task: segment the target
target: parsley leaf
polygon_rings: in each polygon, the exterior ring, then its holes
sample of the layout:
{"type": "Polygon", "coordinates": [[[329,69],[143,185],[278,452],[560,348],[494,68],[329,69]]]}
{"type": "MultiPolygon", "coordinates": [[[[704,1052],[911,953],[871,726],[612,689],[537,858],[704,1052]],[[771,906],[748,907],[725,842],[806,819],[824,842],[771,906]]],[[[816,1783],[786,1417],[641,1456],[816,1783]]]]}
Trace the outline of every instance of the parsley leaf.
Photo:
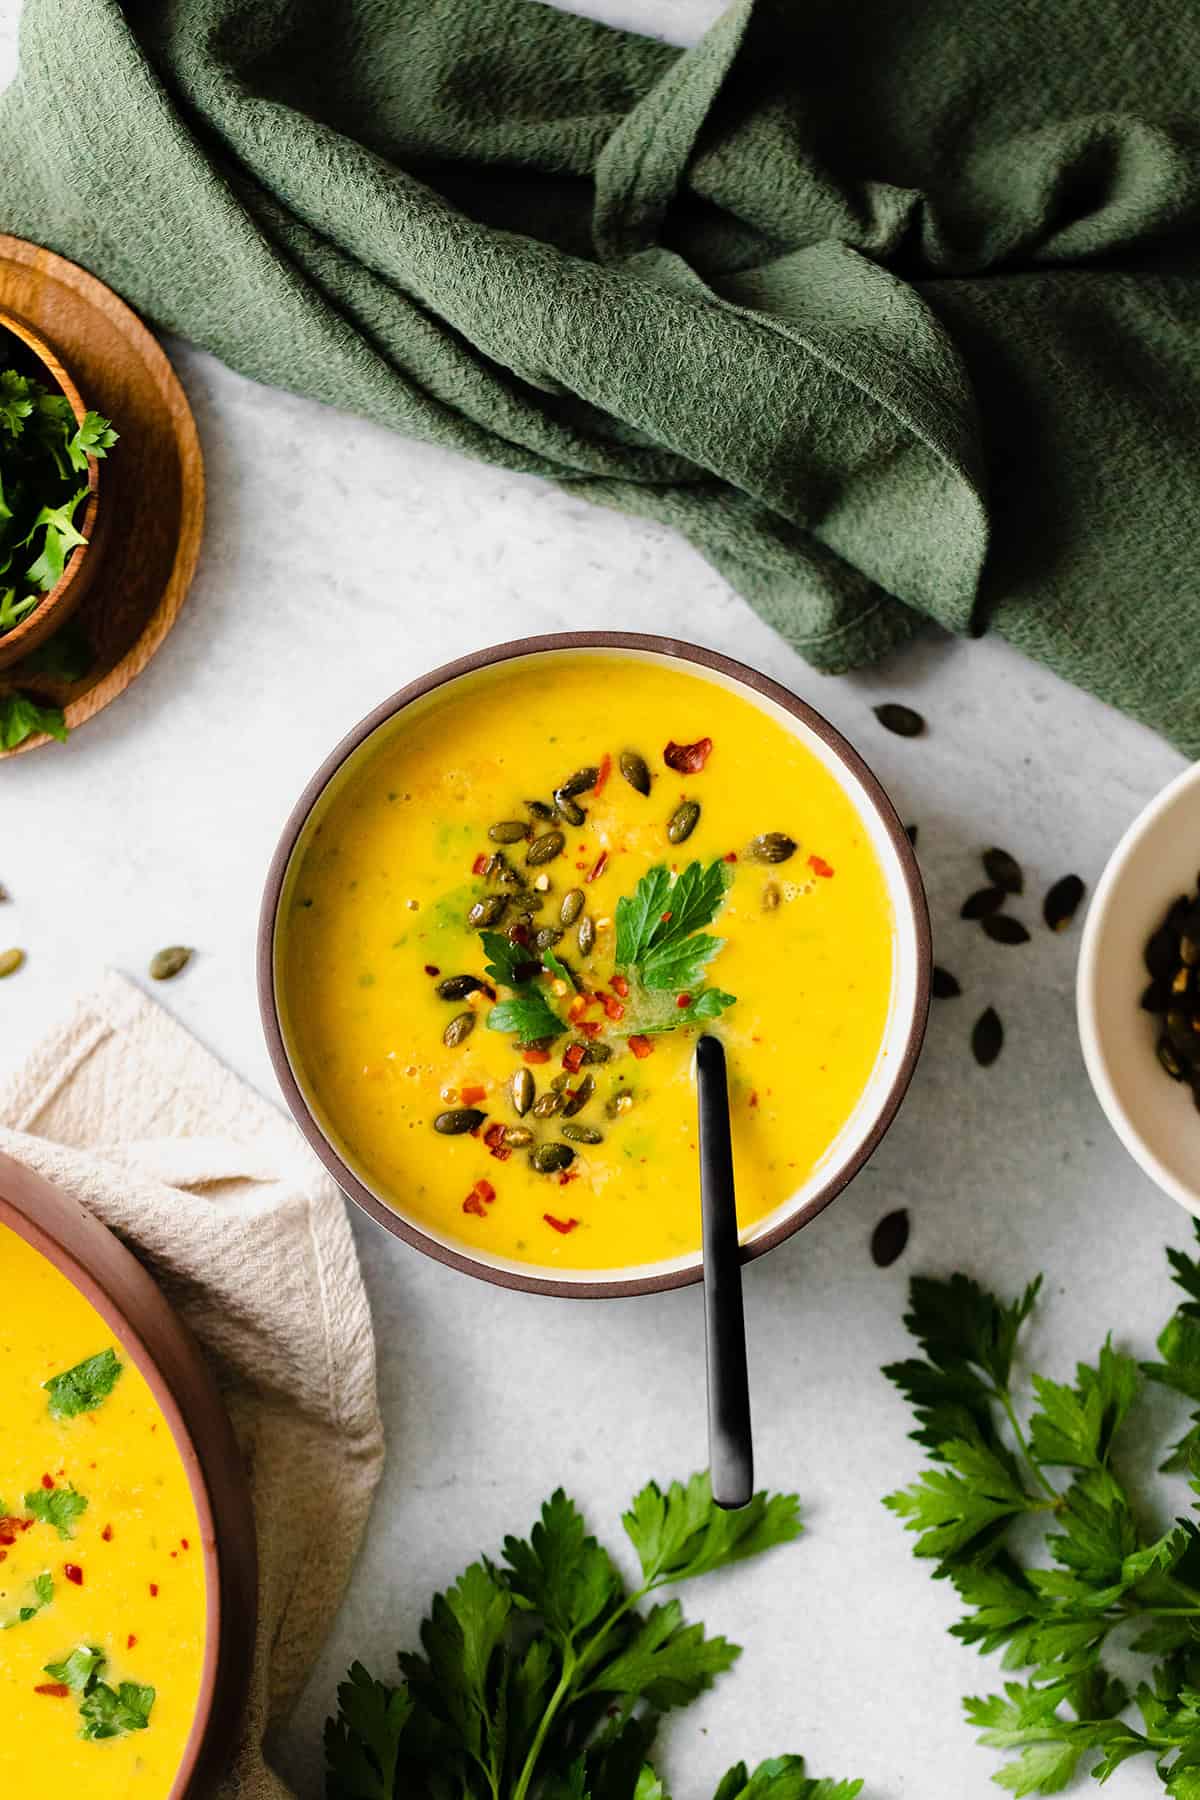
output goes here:
{"type": "Polygon", "coordinates": [[[727,866],[718,859],[706,868],[698,862],[690,863],[673,882],[665,865],[656,866],[640,879],[632,896],[619,898],[616,907],[616,961],[630,985],[624,1029],[633,1033],[652,1033],[673,1029],[696,1020],[715,1018],[736,999],[720,988],[702,988],[708,965],[723,948],[724,940],[705,934],[699,929],[713,920],[723,905],[731,878],[727,866]],[[675,1006],[675,996],[689,992],[693,1004],[686,1009],[675,1006]]]}
{"type": "MultiPolygon", "coordinates": [[[[8,1630],[15,1626],[29,1622],[40,1611],[50,1604],[54,1595],[54,1583],[52,1575],[47,1571],[36,1576],[31,1584],[34,1598],[31,1602],[21,1606],[15,1614],[7,1620],[0,1622],[0,1631],[8,1630]]],[[[0,1506],[0,1514],[5,1509],[0,1506]]]]}
{"type": "MultiPolygon", "coordinates": [[[[739,1647],[686,1622],[675,1598],[641,1612],[641,1603],[653,1588],[717,1569],[787,1541],[799,1533],[796,1497],[758,1494],[744,1513],[724,1514],[714,1504],[706,1475],[662,1489],[652,1482],[632,1502],[624,1523],[642,1564],[642,1583],[629,1592],[610,1553],[589,1533],[578,1507],[559,1489],[546,1503],[526,1538],[506,1537],[500,1566],[480,1559],[443,1595],[436,1595],[421,1631],[421,1650],[400,1655],[404,1687],[389,1687],[355,1663],[338,1693],[338,1716],[326,1728],[329,1800],[399,1800],[412,1793],[482,1800],[666,1800],[664,1787],[647,1759],[661,1715],[703,1693],[738,1658],[739,1647]]],[[[748,1774],[740,1764],[721,1786],[726,1800],[853,1800],[859,1785],[809,1782],[799,1758],[780,1758],[748,1774]]]]}
{"type": "Polygon", "coordinates": [[[484,972],[499,984],[514,988],[522,986],[538,971],[538,959],[526,948],[513,944],[504,934],[485,930],[479,934],[487,959],[484,972]]]}
{"type": "Polygon", "coordinates": [[[88,1503],[86,1497],[76,1491],[71,1484],[51,1489],[38,1488],[24,1495],[25,1510],[39,1521],[54,1527],[60,1538],[69,1540],[73,1537],[75,1523],[87,1509],[88,1503]]]}
{"type": "Polygon", "coordinates": [[[102,1351],[42,1384],[49,1396],[49,1411],[52,1418],[61,1421],[95,1409],[110,1395],[124,1367],[111,1347],[102,1351]]]}
{"type": "Polygon", "coordinates": [[[156,1697],[156,1689],[124,1680],[116,1690],[100,1681],[88,1690],[80,1706],[81,1729],[80,1736],[88,1740],[103,1740],[146,1729],[156,1697]]]}
{"type": "Polygon", "coordinates": [[[487,1027],[492,1030],[515,1033],[522,1043],[532,1043],[545,1038],[552,1038],[562,1034],[566,1029],[564,1022],[550,1006],[543,993],[536,989],[526,993],[521,993],[508,1000],[498,1002],[490,1008],[487,1017],[487,1027]]]}
{"type": "Polygon", "coordinates": [[[14,749],[32,735],[43,732],[64,743],[68,734],[62,709],[56,706],[43,705],[29,696],[18,693],[0,694],[0,750],[14,749]]]}
{"type": "Polygon", "coordinates": [[[62,1684],[73,1690],[84,1692],[106,1659],[101,1650],[85,1645],[79,1645],[63,1661],[45,1665],[44,1671],[54,1681],[62,1684]]]}

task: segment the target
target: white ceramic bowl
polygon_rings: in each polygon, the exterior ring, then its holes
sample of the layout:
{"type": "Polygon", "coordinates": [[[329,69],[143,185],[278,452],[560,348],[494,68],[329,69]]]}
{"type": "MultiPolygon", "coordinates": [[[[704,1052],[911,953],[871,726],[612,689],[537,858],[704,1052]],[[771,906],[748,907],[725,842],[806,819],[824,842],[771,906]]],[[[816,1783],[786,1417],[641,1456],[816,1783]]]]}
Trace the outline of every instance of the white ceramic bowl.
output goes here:
{"type": "Polygon", "coordinates": [[[1145,945],[1178,894],[1195,893],[1200,863],[1200,766],[1198,762],[1179,776],[1144,809],[1118,843],[1096,888],[1082,937],[1077,978],[1078,1025],[1087,1071],[1103,1110],[1126,1148],[1154,1183],[1194,1214],[1200,1217],[1200,1116],[1189,1084],[1171,1080],[1157,1061],[1155,1046],[1162,1022],[1140,1008],[1140,998],[1149,978],[1143,958],[1145,945]]]}

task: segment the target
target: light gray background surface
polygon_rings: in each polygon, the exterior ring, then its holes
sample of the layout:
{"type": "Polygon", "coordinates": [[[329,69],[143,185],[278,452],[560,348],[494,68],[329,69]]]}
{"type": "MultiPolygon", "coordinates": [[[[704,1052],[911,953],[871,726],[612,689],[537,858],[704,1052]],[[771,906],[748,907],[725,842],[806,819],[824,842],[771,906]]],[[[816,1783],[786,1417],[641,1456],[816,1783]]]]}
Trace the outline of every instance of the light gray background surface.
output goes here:
{"type": "MultiPolygon", "coordinates": [[[[940,959],[960,975],[967,997],[935,1007],[924,1058],[900,1120],[858,1183],[812,1226],[747,1272],[759,1478],[801,1492],[809,1531],[797,1546],[689,1592],[687,1609],[747,1647],[739,1669],[667,1732],[664,1765],[676,1797],[704,1796],[730,1761],[799,1749],[815,1772],[865,1776],[865,1800],[984,1800],[997,1759],[974,1746],[959,1697],[996,1687],[1000,1673],[946,1636],[954,1596],[911,1559],[907,1539],[878,1498],[918,1469],[905,1410],[877,1370],[907,1347],[900,1319],[908,1274],[965,1267],[1005,1291],[1044,1268],[1049,1293],[1030,1341],[1039,1365],[1063,1376],[1109,1329],[1142,1354],[1170,1308],[1162,1245],[1185,1242],[1191,1222],[1140,1175],[1111,1134],[1088,1089],[1074,1031],[1072,985],[1078,930],[1056,939],[1037,917],[1047,882],[1072,869],[1092,885],[1116,836],[1182,762],[1161,740],[993,643],[930,643],[872,675],[839,681],[815,677],[683,542],[661,528],[592,508],[534,480],[481,467],[236,377],[207,355],[168,345],[196,412],[209,473],[209,522],[197,581],[177,628],[138,685],[70,742],[6,764],[0,775],[0,878],[12,891],[0,938],[28,949],[28,967],[0,990],[0,1069],[15,1065],[49,1022],[110,965],[141,979],[153,950],[183,940],[200,951],[184,978],[154,995],[265,1094],[275,1093],[256,1014],[252,956],[260,886],[280,825],[303,783],[337,738],[384,695],[435,663],[512,634],[578,626],[649,627],[733,652],[797,689],[855,741],[919,831],[940,959]],[[1035,931],[1030,947],[997,947],[956,917],[987,843],[1003,843],[1024,861],[1034,890],[1017,908],[1035,931]],[[910,1250],[888,1273],[872,1267],[867,1242],[879,1216],[902,1204],[913,1214],[910,1250]],[[980,1071],[968,1053],[970,1023],[992,1001],[1009,1031],[999,1064],[980,1071]],[[910,744],[881,731],[870,705],[900,697],[928,715],[929,736],[910,744]]],[[[510,1529],[525,1529],[544,1494],[563,1482],[606,1535],[643,1479],[686,1473],[703,1461],[702,1319],[697,1290],[626,1303],[562,1303],[504,1293],[435,1267],[367,1223],[356,1226],[376,1323],[390,1456],[364,1553],[335,1631],[280,1747],[280,1763],[304,1800],[321,1793],[319,1735],[338,1680],[353,1657],[390,1675],[396,1648],[412,1643],[428,1594],[510,1529]]],[[[595,15],[685,42],[717,14],[711,0],[596,0],[595,15]]],[[[1118,1800],[1161,1792],[1149,1768],[1124,1768],[1111,1785],[1118,1800]]],[[[17,0],[0,0],[0,79],[14,64],[17,0]]]]}

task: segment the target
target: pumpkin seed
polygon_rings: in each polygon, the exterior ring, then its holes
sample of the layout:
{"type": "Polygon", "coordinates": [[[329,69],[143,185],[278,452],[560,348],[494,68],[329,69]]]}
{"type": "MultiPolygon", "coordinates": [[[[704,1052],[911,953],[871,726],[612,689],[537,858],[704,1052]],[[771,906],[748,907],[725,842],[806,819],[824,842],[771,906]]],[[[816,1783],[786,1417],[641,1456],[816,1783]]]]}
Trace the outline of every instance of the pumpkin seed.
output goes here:
{"type": "Polygon", "coordinates": [[[584,1063],[601,1064],[610,1061],[614,1053],[611,1045],[599,1040],[591,1040],[586,1046],[583,1059],[584,1063]]]}
{"type": "Polygon", "coordinates": [[[25,952],[18,948],[10,948],[0,954],[0,978],[5,978],[17,972],[22,966],[25,960],[25,952]]]}
{"type": "Polygon", "coordinates": [[[594,919],[589,915],[585,915],[579,922],[577,933],[577,940],[580,953],[585,957],[590,955],[595,946],[597,931],[594,919]]]}
{"type": "Polygon", "coordinates": [[[1179,953],[1181,962],[1184,966],[1189,968],[1195,965],[1200,957],[1200,944],[1185,933],[1180,939],[1179,953]]]}
{"type": "Polygon", "coordinates": [[[612,1096],[607,1103],[605,1109],[606,1115],[610,1118],[615,1119],[632,1109],[634,1103],[633,1094],[625,1090],[612,1096]]]}
{"type": "Polygon", "coordinates": [[[1190,1063],[1194,1060],[1197,1048],[1197,1038],[1192,1026],[1191,1017],[1188,1012],[1172,1009],[1167,1012],[1165,1020],[1166,1033],[1173,1047],[1186,1063],[1190,1063]]]}
{"type": "Polygon", "coordinates": [[[509,1126],[504,1129],[501,1140],[504,1148],[515,1149],[528,1148],[534,1141],[534,1133],[529,1128],[521,1126],[509,1126]]]}
{"type": "Polygon", "coordinates": [[[565,835],[560,829],[553,829],[534,838],[526,853],[526,864],[538,866],[548,863],[561,854],[565,846],[565,835]]]}
{"type": "Polygon", "coordinates": [[[888,702],[875,706],[873,710],[876,717],[885,728],[897,735],[908,738],[914,738],[923,734],[926,728],[926,723],[923,717],[913,709],[901,703],[888,702]]]}
{"type": "Polygon", "coordinates": [[[1003,906],[1006,897],[1003,889],[994,886],[974,891],[960,908],[960,917],[967,920],[978,920],[994,914],[1003,906]]]}
{"type": "Polygon", "coordinates": [[[1010,894],[1019,894],[1023,892],[1024,884],[1023,872],[1014,858],[1004,849],[993,847],[983,853],[982,864],[991,884],[1010,894]]]}
{"type": "Polygon", "coordinates": [[[934,998],[943,999],[961,996],[962,990],[960,984],[953,974],[941,967],[935,965],[932,970],[931,981],[931,991],[934,998]]]}
{"type": "Polygon", "coordinates": [[[906,1247],[909,1236],[909,1215],[906,1209],[899,1209],[884,1216],[877,1224],[871,1238],[871,1254],[874,1264],[881,1268],[889,1267],[900,1257],[906,1247]]]}
{"type": "Polygon", "coordinates": [[[1085,892],[1083,880],[1074,874],[1062,877],[1051,886],[1046,895],[1043,907],[1043,916],[1048,927],[1057,932],[1064,931],[1071,923],[1085,892]]]}
{"type": "Polygon", "coordinates": [[[571,1141],[587,1145],[597,1145],[603,1142],[603,1133],[594,1127],[572,1123],[567,1123],[560,1127],[563,1136],[571,1141]]]}
{"type": "Polygon", "coordinates": [[[535,1171],[545,1174],[558,1173],[568,1168],[575,1158],[575,1152],[565,1143],[545,1143],[537,1146],[531,1153],[530,1161],[535,1171]]]}
{"type": "Polygon", "coordinates": [[[477,1016],[471,1011],[463,1011],[448,1022],[443,1034],[443,1044],[449,1048],[455,1048],[462,1044],[469,1037],[475,1026],[477,1016]]]}
{"type": "Polygon", "coordinates": [[[786,834],[779,832],[769,832],[758,835],[748,845],[746,854],[750,860],[762,863],[777,864],[787,861],[796,851],[798,843],[786,834]]]}
{"type": "Polygon", "coordinates": [[[618,759],[618,764],[621,774],[630,786],[644,796],[649,795],[651,784],[650,770],[644,758],[634,750],[626,749],[621,752],[618,759]]]}
{"type": "Polygon", "coordinates": [[[561,928],[546,926],[538,930],[534,939],[534,946],[540,953],[553,948],[563,935],[561,928]]]}
{"type": "Polygon", "coordinates": [[[523,1117],[534,1103],[536,1092],[536,1085],[531,1070],[526,1066],[522,1066],[514,1072],[509,1085],[510,1100],[518,1117],[523,1117]]]}
{"type": "Polygon", "coordinates": [[[989,1005],[977,1020],[972,1033],[972,1049],[975,1059],[980,1066],[987,1067],[996,1061],[1003,1045],[1004,1035],[1002,1023],[995,1009],[989,1005]]]}
{"type": "Polygon", "coordinates": [[[515,820],[503,820],[493,823],[488,830],[488,836],[494,843],[511,844],[524,840],[530,831],[526,822],[515,820]]]}
{"type": "Polygon", "coordinates": [[[565,1102],[565,1097],[562,1091],[552,1091],[539,1097],[532,1106],[532,1116],[539,1118],[546,1118],[554,1116],[561,1110],[565,1102]]]}
{"type": "Polygon", "coordinates": [[[584,1109],[594,1094],[596,1085],[594,1077],[590,1074],[585,1074],[571,1096],[567,1099],[563,1109],[563,1118],[572,1118],[584,1109]]]}
{"type": "Polygon", "coordinates": [[[564,895],[560,908],[560,921],[563,927],[567,928],[574,924],[582,912],[585,904],[585,896],[581,888],[573,888],[564,895]]]}
{"type": "Polygon", "coordinates": [[[767,882],[763,888],[761,902],[763,910],[768,911],[776,910],[780,905],[782,897],[778,884],[774,882],[767,882]]]}
{"type": "Polygon", "coordinates": [[[487,928],[499,922],[505,912],[508,902],[507,898],[502,895],[492,894],[483,896],[472,905],[466,916],[467,926],[472,929],[487,928]]]}
{"type": "Polygon", "coordinates": [[[482,990],[485,985],[481,979],[469,974],[462,974],[445,978],[437,983],[435,992],[443,1000],[452,1001],[464,999],[473,993],[482,990]]]}
{"type": "Polygon", "coordinates": [[[554,794],[555,811],[557,816],[573,828],[582,827],[586,818],[586,812],[569,793],[559,788],[554,794]]]}
{"type": "Polygon", "coordinates": [[[193,952],[189,947],[176,945],[165,948],[156,953],[149,964],[149,972],[152,978],[159,981],[170,979],[176,976],[185,968],[192,958],[193,952]]]}
{"type": "Polygon", "coordinates": [[[1023,923],[1007,914],[995,913],[982,917],[981,928],[987,936],[996,942],[1011,945],[1023,944],[1030,940],[1030,933],[1023,923]]]}
{"type": "Polygon", "coordinates": [[[1170,989],[1166,983],[1156,980],[1147,985],[1141,996],[1140,1007],[1153,1015],[1165,1013],[1169,1000],[1170,989]]]}
{"type": "Polygon", "coordinates": [[[1168,925],[1164,925],[1151,935],[1144,952],[1144,959],[1147,970],[1156,980],[1168,980],[1174,972],[1177,960],[1177,937],[1168,925]]]}
{"type": "Polygon", "coordinates": [[[476,1108],[455,1108],[443,1112],[434,1119],[434,1130],[443,1135],[462,1135],[472,1131],[483,1122],[487,1114],[476,1108]]]}
{"type": "Polygon", "coordinates": [[[587,766],[579,769],[561,784],[555,795],[556,800],[561,793],[571,797],[594,788],[599,776],[599,768],[595,766],[587,766]]]}
{"type": "Polygon", "coordinates": [[[692,834],[699,820],[701,812],[700,803],[693,801],[684,801],[673,813],[668,823],[667,832],[670,843],[677,844],[686,841],[692,834]]]}
{"type": "Polygon", "coordinates": [[[522,890],[525,885],[523,878],[507,859],[503,852],[497,851],[488,858],[483,871],[485,877],[500,887],[510,890],[522,890]]]}
{"type": "Polygon", "coordinates": [[[912,847],[915,849],[918,841],[918,826],[915,824],[909,824],[904,827],[907,836],[912,847]]]}
{"type": "Polygon", "coordinates": [[[1156,1048],[1158,1059],[1161,1065],[1174,1080],[1181,1082],[1184,1078],[1184,1068],[1169,1038],[1164,1034],[1158,1041],[1156,1048]]]}
{"type": "Polygon", "coordinates": [[[554,817],[553,808],[542,801],[534,799],[523,802],[533,818],[543,822],[550,822],[554,817]]]}

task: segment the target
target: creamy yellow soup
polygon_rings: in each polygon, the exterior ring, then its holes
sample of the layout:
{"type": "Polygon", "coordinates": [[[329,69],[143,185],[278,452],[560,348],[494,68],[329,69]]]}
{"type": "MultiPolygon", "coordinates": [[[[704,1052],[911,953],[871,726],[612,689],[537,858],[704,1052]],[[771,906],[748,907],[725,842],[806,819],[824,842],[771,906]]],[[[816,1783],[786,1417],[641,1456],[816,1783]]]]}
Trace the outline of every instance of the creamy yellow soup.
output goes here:
{"type": "Polygon", "coordinates": [[[693,1048],[699,1028],[716,1032],[728,1052],[740,1227],[750,1227],[800,1188],[846,1126],[881,1056],[893,980],[894,924],[882,869],[854,805],[818,757],[766,710],[719,683],[668,665],[584,653],[483,672],[400,714],[326,797],[308,827],[283,895],[277,971],[285,1033],[294,1063],[326,1130],[377,1193],[435,1234],[519,1263],[574,1269],[650,1264],[697,1250],[700,1236],[693,1048]],[[721,946],[677,991],[645,988],[642,967],[621,964],[620,902],[635,900],[656,868],[667,885],[654,916],[669,936],[676,883],[691,866],[720,902],[701,930],[721,946]],[[490,976],[482,929],[506,937],[525,935],[517,984],[490,976]],[[554,1035],[526,1049],[513,1031],[488,1028],[516,998],[533,1020],[553,1012],[554,1035]],[[536,933],[561,930],[544,973],[536,933]],[[554,793],[575,774],[588,783],[556,807],[554,793]],[[444,994],[461,976],[487,984],[455,999],[444,994]]]}
{"type": "Polygon", "coordinates": [[[105,1321],[54,1266],[7,1227],[0,1226],[0,1651],[0,1796],[69,1795],[85,1800],[159,1800],[171,1790],[197,1707],[205,1643],[205,1574],[196,1509],[172,1434],[145,1381],[105,1321]]]}

